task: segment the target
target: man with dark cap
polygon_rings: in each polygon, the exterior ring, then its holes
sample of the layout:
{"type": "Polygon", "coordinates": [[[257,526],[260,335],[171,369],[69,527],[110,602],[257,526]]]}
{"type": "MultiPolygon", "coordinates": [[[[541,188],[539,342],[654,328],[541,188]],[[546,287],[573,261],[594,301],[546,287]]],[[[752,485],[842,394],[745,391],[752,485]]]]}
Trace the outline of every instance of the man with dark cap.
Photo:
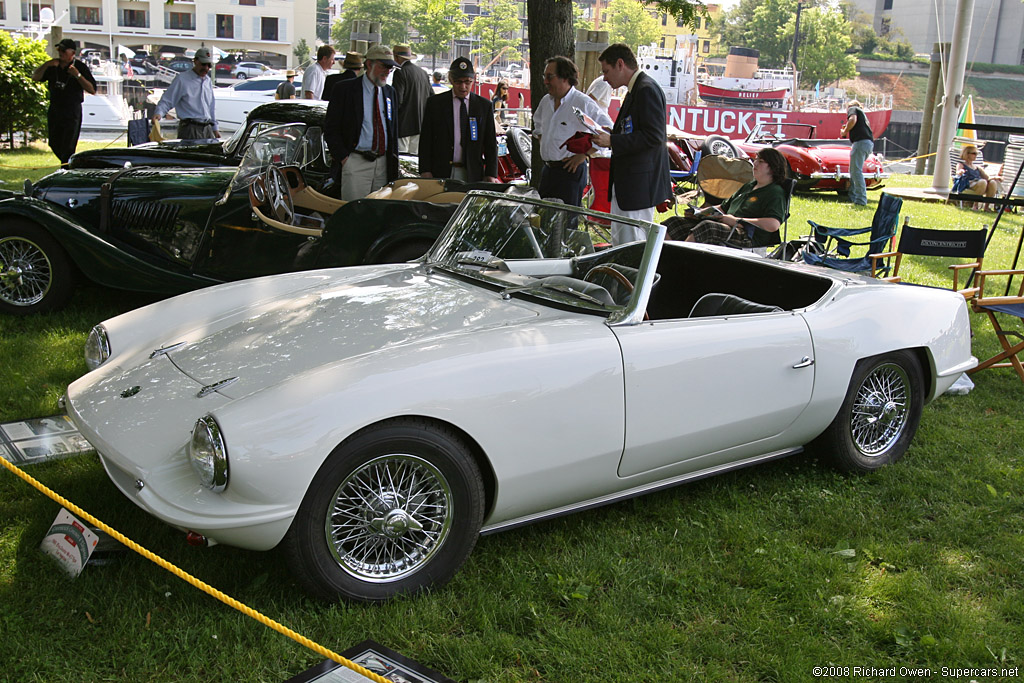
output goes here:
{"type": "Polygon", "coordinates": [[[48,135],[50,148],[64,166],[76,149],[82,122],[82,105],[85,93],[94,94],[96,90],[96,81],[87,65],[76,58],[77,44],[73,39],[63,39],[55,46],[57,57],[46,62],[35,69],[31,76],[37,82],[47,82],[50,99],[48,114],[48,135]]]}
{"type": "Polygon", "coordinates": [[[433,95],[428,99],[420,135],[419,158],[419,172],[424,177],[449,178],[471,182],[499,182],[497,176],[497,141],[491,104],[487,99],[471,92],[475,79],[475,72],[470,60],[460,56],[451,65],[449,71],[450,91],[433,95]]]}
{"type": "Polygon", "coordinates": [[[177,130],[179,139],[186,140],[220,138],[215,112],[215,103],[212,82],[209,76],[214,61],[208,48],[202,47],[196,50],[193,68],[178,74],[164,93],[154,112],[153,120],[155,124],[174,107],[179,121],[177,130]]]}
{"type": "Polygon", "coordinates": [[[363,76],[338,83],[331,92],[325,120],[325,136],[332,156],[340,165],[341,199],[352,200],[363,197],[396,179],[399,175],[396,118],[396,96],[394,88],[385,82],[395,64],[391,48],[376,44],[367,51],[365,61],[366,72],[363,76]]]}
{"type": "Polygon", "coordinates": [[[427,73],[412,61],[416,56],[409,45],[394,45],[395,59],[399,66],[394,73],[392,83],[398,96],[398,132],[400,153],[418,154],[419,138],[426,101],[433,93],[427,73]]]}
{"type": "Polygon", "coordinates": [[[358,78],[363,73],[363,57],[359,52],[347,52],[342,65],[343,71],[339,73],[335,72],[329,73],[326,77],[322,97],[325,101],[330,99],[330,95],[335,85],[342,81],[358,78]]]}

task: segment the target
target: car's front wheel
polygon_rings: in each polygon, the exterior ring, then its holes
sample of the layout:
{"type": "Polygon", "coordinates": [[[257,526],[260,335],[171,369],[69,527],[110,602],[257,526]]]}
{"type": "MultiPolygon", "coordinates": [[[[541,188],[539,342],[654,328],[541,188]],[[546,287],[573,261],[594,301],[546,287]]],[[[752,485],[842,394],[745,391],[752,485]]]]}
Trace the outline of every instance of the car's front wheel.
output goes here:
{"type": "Polygon", "coordinates": [[[331,454],[312,481],[288,533],[284,546],[292,571],[311,594],[331,601],[341,597],[362,601],[378,601],[444,584],[454,575],[473,549],[483,521],[484,493],[481,474],[470,452],[453,431],[424,420],[408,419],[368,428],[342,444],[331,454]]]}
{"type": "Polygon", "coordinates": [[[25,314],[55,310],[66,304],[74,289],[74,270],[67,253],[47,231],[35,224],[21,219],[8,219],[7,224],[0,228],[0,311],[16,314],[25,314]]]}
{"type": "Polygon", "coordinates": [[[236,73],[235,78],[239,80],[246,80],[247,76],[245,72],[240,72],[236,73]]]}
{"type": "Polygon", "coordinates": [[[838,415],[827,429],[814,443],[815,448],[832,459],[835,465],[844,470],[856,472],[869,472],[895,462],[904,455],[918,428],[924,403],[924,393],[922,373],[918,359],[907,350],[861,360],[855,368],[849,389],[838,415]]]}

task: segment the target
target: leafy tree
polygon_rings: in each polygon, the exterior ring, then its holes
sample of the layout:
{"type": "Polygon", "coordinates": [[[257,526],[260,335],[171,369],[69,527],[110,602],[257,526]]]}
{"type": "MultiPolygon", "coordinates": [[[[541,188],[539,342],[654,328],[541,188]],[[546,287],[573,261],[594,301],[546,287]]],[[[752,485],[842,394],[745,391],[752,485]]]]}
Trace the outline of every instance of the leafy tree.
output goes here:
{"type": "MultiPolygon", "coordinates": [[[[829,83],[845,78],[850,78],[856,76],[856,58],[850,54],[852,42],[850,24],[839,9],[828,7],[816,7],[802,12],[801,17],[800,35],[801,39],[798,54],[798,65],[801,83],[807,87],[813,86],[816,82],[829,83]]],[[[794,29],[795,18],[788,22],[783,32],[791,45],[794,29]]]]}
{"type": "Polygon", "coordinates": [[[306,63],[310,56],[311,51],[309,46],[305,39],[306,38],[301,38],[295,45],[293,49],[293,53],[295,56],[299,65],[306,63]]]}
{"type": "Polygon", "coordinates": [[[572,18],[575,29],[584,29],[589,31],[594,30],[594,23],[592,19],[588,19],[584,17],[584,7],[575,1],[572,5],[572,18]]]}
{"type": "Polygon", "coordinates": [[[405,42],[408,37],[408,26],[412,19],[413,13],[412,0],[346,0],[343,6],[342,15],[331,28],[331,36],[332,44],[344,51],[348,49],[353,21],[381,22],[381,43],[388,45],[405,42]]]}
{"type": "MultiPolygon", "coordinates": [[[[795,21],[796,5],[795,0],[762,0],[754,10],[745,30],[744,42],[736,44],[760,50],[759,65],[765,68],[781,68],[788,64],[792,55],[793,35],[792,25],[795,21]]],[[[802,12],[801,32],[803,33],[803,15],[809,12],[802,12]]]]}
{"type": "Polygon", "coordinates": [[[462,15],[459,0],[415,0],[412,26],[418,30],[422,39],[418,49],[432,56],[432,67],[436,65],[436,55],[446,49],[451,41],[466,34],[468,28],[457,18],[462,15]]]}
{"type": "Polygon", "coordinates": [[[6,93],[0,100],[0,133],[7,133],[10,147],[14,148],[14,132],[23,130],[30,137],[39,137],[45,134],[47,94],[45,84],[32,81],[31,75],[35,68],[49,59],[45,42],[23,38],[15,38],[8,32],[0,31],[0,92],[6,93]]]}
{"type": "Polygon", "coordinates": [[[633,0],[611,0],[607,7],[609,37],[611,43],[624,43],[635,50],[641,45],[647,45],[658,40],[661,35],[660,27],[657,21],[643,5],[633,0]]]}
{"type": "Polygon", "coordinates": [[[520,31],[522,26],[519,16],[519,4],[513,0],[489,0],[485,3],[481,3],[481,10],[486,11],[473,21],[470,31],[480,39],[480,48],[474,50],[474,54],[479,54],[484,59],[488,61],[496,57],[501,50],[505,49],[503,56],[511,60],[519,60],[522,54],[517,49],[521,43],[520,31]]]}

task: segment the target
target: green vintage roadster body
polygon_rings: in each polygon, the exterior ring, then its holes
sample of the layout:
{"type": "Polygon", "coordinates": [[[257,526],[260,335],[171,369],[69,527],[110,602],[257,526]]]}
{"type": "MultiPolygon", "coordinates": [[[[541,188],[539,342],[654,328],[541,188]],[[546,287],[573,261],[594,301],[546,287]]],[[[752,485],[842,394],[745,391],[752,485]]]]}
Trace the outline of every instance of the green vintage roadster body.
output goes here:
{"type": "Polygon", "coordinates": [[[25,187],[23,194],[0,190],[0,311],[18,314],[56,309],[67,301],[77,282],[84,280],[113,288],[170,295],[226,281],[315,268],[406,261],[426,253],[467,191],[474,188],[503,189],[500,185],[476,185],[429,179],[403,179],[363,199],[347,202],[324,196],[306,182],[303,169],[322,166],[324,149],[319,134],[310,135],[305,124],[295,123],[266,129],[254,139],[238,167],[176,168],[105,168],[59,171],[25,187]]]}

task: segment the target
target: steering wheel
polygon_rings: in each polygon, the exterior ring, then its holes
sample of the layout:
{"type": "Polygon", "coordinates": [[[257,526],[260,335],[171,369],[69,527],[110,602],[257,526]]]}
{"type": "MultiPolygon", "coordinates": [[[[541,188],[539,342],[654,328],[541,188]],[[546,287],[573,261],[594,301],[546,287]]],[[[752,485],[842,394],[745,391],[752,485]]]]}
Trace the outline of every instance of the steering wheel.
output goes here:
{"type": "Polygon", "coordinates": [[[608,265],[597,265],[586,273],[584,280],[593,284],[599,284],[596,281],[597,276],[604,275],[609,277],[617,284],[624,288],[627,295],[631,295],[634,289],[633,283],[622,273],[608,265]]]}
{"type": "Polygon", "coordinates": [[[281,169],[275,166],[269,166],[265,176],[264,183],[271,212],[276,220],[289,225],[293,223],[295,214],[293,201],[289,190],[287,181],[281,169]]]}

